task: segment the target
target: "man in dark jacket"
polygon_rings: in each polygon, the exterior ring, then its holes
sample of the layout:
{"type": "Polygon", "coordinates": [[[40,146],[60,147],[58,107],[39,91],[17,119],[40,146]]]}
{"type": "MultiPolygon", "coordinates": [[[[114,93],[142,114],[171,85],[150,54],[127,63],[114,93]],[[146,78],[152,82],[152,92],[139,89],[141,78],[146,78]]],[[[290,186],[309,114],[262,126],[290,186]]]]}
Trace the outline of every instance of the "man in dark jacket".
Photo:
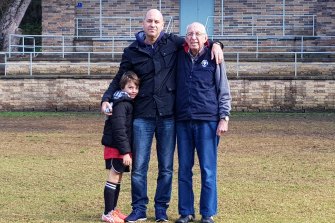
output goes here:
{"type": "MultiPolygon", "coordinates": [[[[136,40],[129,47],[125,48],[122,57],[119,70],[109,87],[102,97],[102,103],[101,110],[104,112],[106,108],[110,107],[109,103],[113,93],[120,87],[118,85],[120,78],[125,71],[132,70],[138,75],[141,81],[140,86],[139,93],[134,102],[133,141],[133,163],[131,176],[132,188],[132,213],[126,218],[126,222],[133,222],[146,219],[146,207],[149,200],[147,194],[147,175],[149,164],[152,140],[155,134],[158,165],[158,175],[156,192],[155,197],[155,213],[157,222],[165,221],[169,220],[166,213],[170,201],[172,185],[173,165],[173,160],[175,145],[175,124],[174,117],[176,60],[177,62],[177,52],[182,46],[184,39],[172,34],[168,34],[163,32],[164,23],[162,14],[157,9],[151,9],[147,13],[143,23],[143,31],[136,34],[136,40]]],[[[223,57],[221,47],[216,44],[214,44],[218,53],[215,56],[219,62],[223,57]]]]}
{"type": "Polygon", "coordinates": [[[205,28],[201,23],[192,23],[187,28],[186,43],[184,49],[180,50],[178,56],[176,90],[176,126],[178,150],[179,171],[178,172],[178,209],[181,216],[175,223],[184,223],[193,222],[195,216],[194,203],[194,198],[192,177],[193,175],[192,170],[194,163],[194,154],[196,149],[199,161],[201,173],[201,186],[200,205],[201,223],[214,223],[213,217],[217,212],[217,188],[216,184],[217,166],[217,153],[218,137],[224,134],[228,129],[228,123],[231,106],[231,99],[229,87],[224,64],[217,64],[211,58],[210,51],[207,47],[207,41],[208,39],[205,28]]]}

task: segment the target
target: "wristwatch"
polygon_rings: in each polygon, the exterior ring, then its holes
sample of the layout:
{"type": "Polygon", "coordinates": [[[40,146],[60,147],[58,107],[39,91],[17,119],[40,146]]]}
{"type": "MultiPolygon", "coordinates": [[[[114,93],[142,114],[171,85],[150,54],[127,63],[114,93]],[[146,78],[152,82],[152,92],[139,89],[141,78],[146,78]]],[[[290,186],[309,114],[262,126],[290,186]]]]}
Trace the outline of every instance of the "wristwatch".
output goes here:
{"type": "Polygon", "coordinates": [[[224,120],[228,122],[229,120],[229,116],[224,116],[226,117],[222,117],[221,120],[224,120]]]}
{"type": "Polygon", "coordinates": [[[224,46],[221,42],[217,41],[218,42],[214,42],[213,44],[217,44],[220,45],[221,49],[225,48],[224,47],[224,46]]]}

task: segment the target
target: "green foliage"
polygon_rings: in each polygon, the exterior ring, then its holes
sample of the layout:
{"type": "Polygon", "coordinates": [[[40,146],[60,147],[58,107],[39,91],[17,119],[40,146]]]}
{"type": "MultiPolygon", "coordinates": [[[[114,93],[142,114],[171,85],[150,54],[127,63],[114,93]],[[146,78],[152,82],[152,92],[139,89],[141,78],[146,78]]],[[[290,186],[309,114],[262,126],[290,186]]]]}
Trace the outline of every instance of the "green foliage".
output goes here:
{"type": "Polygon", "coordinates": [[[23,32],[22,34],[26,35],[30,34],[28,35],[40,35],[42,32],[42,28],[40,23],[34,22],[32,23],[25,23],[20,26],[20,28],[21,28],[23,32]]]}
{"type": "Polygon", "coordinates": [[[41,35],[42,33],[42,17],[41,0],[32,0],[31,3],[28,8],[24,17],[23,18],[21,23],[19,27],[23,30],[23,34],[37,35],[41,35]]]}

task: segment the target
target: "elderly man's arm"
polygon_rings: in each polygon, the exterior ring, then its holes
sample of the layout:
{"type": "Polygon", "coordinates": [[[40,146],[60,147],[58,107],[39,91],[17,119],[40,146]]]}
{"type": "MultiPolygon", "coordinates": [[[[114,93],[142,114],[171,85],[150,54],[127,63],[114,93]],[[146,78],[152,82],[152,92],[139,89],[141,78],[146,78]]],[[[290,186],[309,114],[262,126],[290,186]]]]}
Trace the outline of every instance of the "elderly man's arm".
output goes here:
{"type": "Polygon", "coordinates": [[[228,125],[231,107],[231,97],[229,84],[226,72],[226,68],[224,63],[220,63],[222,64],[217,65],[215,77],[216,79],[216,83],[218,95],[219,105],[219,110],[220,120],[217,129],[217,135],[221,137],[224,133],[228,131],[228,125]]]}

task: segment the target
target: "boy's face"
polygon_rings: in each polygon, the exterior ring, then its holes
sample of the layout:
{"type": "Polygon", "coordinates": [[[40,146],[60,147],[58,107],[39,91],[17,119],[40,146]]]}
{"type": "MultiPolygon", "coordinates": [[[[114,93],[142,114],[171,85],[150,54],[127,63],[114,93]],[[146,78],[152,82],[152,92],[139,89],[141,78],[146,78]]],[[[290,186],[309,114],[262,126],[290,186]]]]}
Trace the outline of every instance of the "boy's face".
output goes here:
{"type": "Polygon", "coordinates": [[[138,86],[137,86],[131,81],[130,81],[125,85],[124,89],[121,89],[125,92],[128,93],[131,98],[133,99],[137,96],[138,92],[139,91],[138,86]]]}

